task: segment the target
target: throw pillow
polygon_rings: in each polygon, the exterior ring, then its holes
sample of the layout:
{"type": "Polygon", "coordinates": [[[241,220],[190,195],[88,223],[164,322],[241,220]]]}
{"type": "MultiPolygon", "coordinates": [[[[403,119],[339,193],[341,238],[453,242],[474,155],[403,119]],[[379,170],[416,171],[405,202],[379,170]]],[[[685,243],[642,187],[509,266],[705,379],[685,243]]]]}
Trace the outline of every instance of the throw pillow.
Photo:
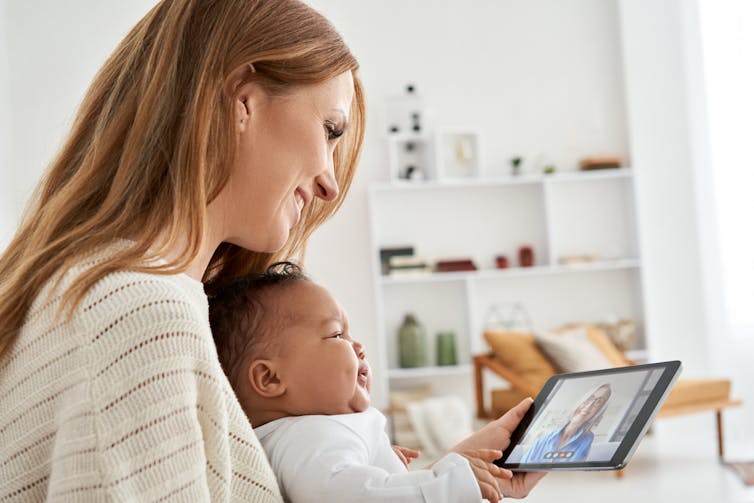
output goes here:
{"type": "Polygon", "coordinates": [[[537,331],[534,336],[536,343],[561,372],[576,372],[601,369],[615,366],[595,345],[590,339],[586,327],[580,326],[575,328],[557,333],[558,332],[537,331]]]}
{"type": "Polygon", "coordinates": [[[484,332],[484,337],[492,350],[497,360],[527,381],[531,383],[535,389],[540,389],[550,376],[556,373],[556,369],[536,345],[533,334],[524,332],[513,332],[497,330],[489,330],[484,332]]]}

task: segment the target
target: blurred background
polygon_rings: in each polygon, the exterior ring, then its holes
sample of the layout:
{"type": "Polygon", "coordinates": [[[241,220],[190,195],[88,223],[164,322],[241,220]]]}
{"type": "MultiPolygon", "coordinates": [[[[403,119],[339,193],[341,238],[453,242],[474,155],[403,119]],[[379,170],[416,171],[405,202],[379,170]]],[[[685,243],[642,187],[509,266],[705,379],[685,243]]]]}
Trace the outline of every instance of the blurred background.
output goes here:
{"type": "MultiPolygon", "coordinates": [[[[730,379],[732,396],[744,402],[724,414],[726,458],[754,460],[751,357],[754,353],[754,266],[752,139],[754,100],[754,2],[744,0],[476,0],[465,2],[445,0],[310,0],[337,27],[359,60],[367,98],[368,124],[361,164],[345,206],[310,240],[305,263],[314,278],[329,288],[348,312],[354,337],[364,342],[375,373],[374,405],[391,412],[391,392],[424,390],[428,397],[454,396],[471,415],[477,407],[471,358],[490,350],[482,333],[489,328],[532,332],[581,323],[630,328],[623,350],[635,361],[683,360],[685,377],[730,379]],[[405,325],[407,313],[413,315],[419,328],[405,325]],[[411,339],[420,342],[419,355],[409,349],[411,339]]],[[[0,0],[0,248],[8,243],[43,170],[61,144],[89,81],[122,37],[156,2],[152,0],[0,0]]],[[[701,442],[704,459],[694,466],[708,492],[684,494],[681,471],[660,497],[653,479],[636,478],[632,500],[669,501],[691,494],[689,501],[753,501],[741,482],[716,463],[713,414],[664,420],[657,436],[677,428],[701,442]]],[[[676,440],[647,453],[646,471],[679,470],[677,460],[690,457],[676,440]]],[[[554,481],[531,498],[542,502],[557,491],[554,481]]],[[[485,387],[504,386],[506,382],[492,375],[485,387]]],[[[617,481],[603,477],[602,497],[617,481]]]]}

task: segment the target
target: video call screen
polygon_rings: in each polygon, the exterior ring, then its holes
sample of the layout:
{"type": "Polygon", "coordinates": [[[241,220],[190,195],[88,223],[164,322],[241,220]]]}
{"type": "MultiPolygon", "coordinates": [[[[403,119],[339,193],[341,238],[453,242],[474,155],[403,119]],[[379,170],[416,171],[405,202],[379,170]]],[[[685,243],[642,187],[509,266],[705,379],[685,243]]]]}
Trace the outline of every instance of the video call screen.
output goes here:
{"type": "Polygon", "coordinates": [[[545,463],[610,461],[647,400],[654,387],[664,372],[662,368],[638,370],[632,371],[628,366],[625,372],[579,377],[565,377],[559,380],[548,395],[518,444],[507,459],[505,463],[545,463]]]}

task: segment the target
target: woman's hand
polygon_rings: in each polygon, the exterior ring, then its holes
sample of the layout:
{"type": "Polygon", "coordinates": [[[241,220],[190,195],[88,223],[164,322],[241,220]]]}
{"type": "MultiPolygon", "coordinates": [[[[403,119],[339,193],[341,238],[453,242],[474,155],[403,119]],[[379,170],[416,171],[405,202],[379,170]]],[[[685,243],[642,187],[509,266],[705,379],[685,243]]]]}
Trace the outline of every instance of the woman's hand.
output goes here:
{"type": "Polygon", "coordinates": [[[396,445],[392,445],[393,450],[406,467],[407,469],[412,459],[416,458],[420,455],[420,451],[396,445]]]}
{"type": "MultiPolygon", "coordinates": [[[[496,449],[503,451],[509,446],[511,435],[533,402],[532,398],[527,398],[496,420],[492,421],[479,430],[456,445],[452,450],[463,455],[463,451],[471,451],[481,449],[496,449]]],[[[497,482],[500,490],[505,497],[524,498],[545,474],[541,472],[516,472],[512,478],[504,479],[498,478],[497,482]]]]}
{"type": "Polygon", "coordinates": [[[502,456],[502,451],[495,449],[475,449],[464,451],[455,451],[467,459],[480,487],[482,497],[486,499],[491,503],[497,503],[504,498],[499,486],[499,479],[512,479],[513,473],[509,470],[499,467],[492,462],[502,456]]]}

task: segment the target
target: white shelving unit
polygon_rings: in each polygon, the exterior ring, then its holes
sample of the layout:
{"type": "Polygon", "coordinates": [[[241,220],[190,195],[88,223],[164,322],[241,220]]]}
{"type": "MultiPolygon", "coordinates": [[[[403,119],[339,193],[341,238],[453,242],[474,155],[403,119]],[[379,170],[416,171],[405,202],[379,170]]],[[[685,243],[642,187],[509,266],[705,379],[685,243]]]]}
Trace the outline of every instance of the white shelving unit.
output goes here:
{"type": "Polygon", "coordinates": [[[471,356],[487,350],[482,334],[488,309],[493,305],[519,303],[525,307],[535,328],[551,328],[565,323],[581,321],[603,321],[609,317],[628,318],[638,321],[640,335],[636,350],[630,355],[640,360],[644,355],[641,268],[635,226],[633,172],[629,167],[609,170],[488,178],[437,179],[418,182],[399,180],[370,186],[369,200],[379,336],[384,367],[377,372],[388,390],[427,382],[440,393],[455,392],[472,400],[471,356]],[[405,313],[414,313],[427,330],[429,363],[435,358],[434,337],[437,332],[450,330],[456,333],[458,365],[403,369],[398,366],[397,332],[405,313]],[[471,258],[479,270],[466,272],[436,272],[414,275],[382,276],[379,248],[413,245],[416,254],[431,263],[448,258],[471,258]],[[517,249],[525,245],[533,247],[536,261],[532,267],[517,267],[517,249]],[[590,262],[566,265],[560,262],[562,256],[592,255],[590,262]],[[507,255],[510,268],[495,269],[495,255],[507,255]]]}

